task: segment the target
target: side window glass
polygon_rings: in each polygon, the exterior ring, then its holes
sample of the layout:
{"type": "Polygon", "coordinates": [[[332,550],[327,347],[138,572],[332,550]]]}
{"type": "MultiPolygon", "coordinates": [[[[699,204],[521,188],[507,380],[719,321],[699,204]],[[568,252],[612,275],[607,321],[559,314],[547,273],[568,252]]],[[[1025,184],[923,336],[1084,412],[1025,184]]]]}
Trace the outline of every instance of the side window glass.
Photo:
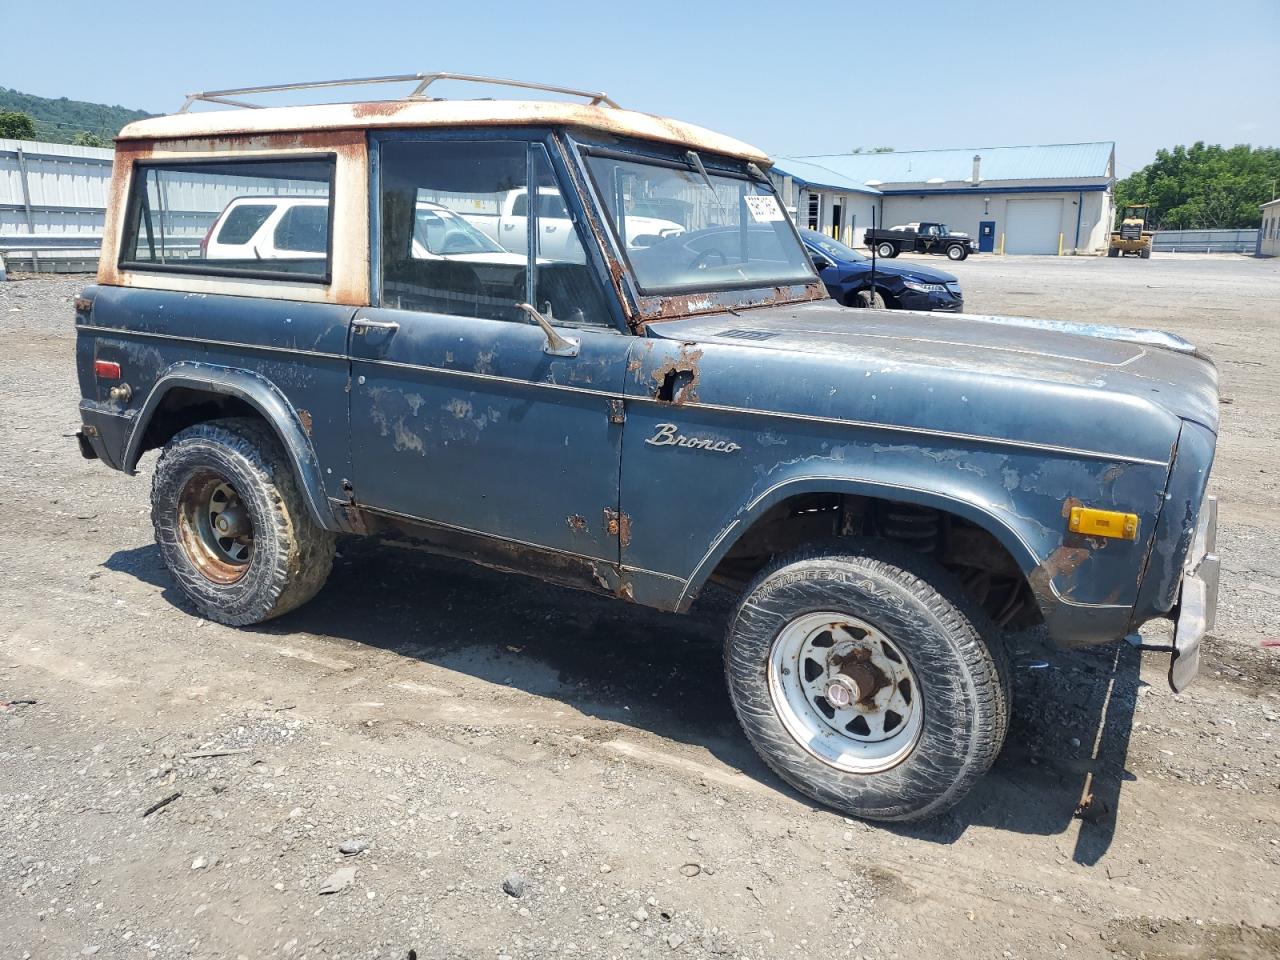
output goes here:
{"type": "Polygon", "coordinates": [[[274,241],[275,247],[280,250],[317,253],[322,255],[328,246],[328,208],[311,204],[290,206],[281,218],[275,230],[274,241]]]}
{"type": "Polygon", "coordinates": [[[121,265],[127,268],[327,282],[330,271],[329,237],[334,160],[328,157],[283,160],[238,159],[219,161],[140,163],[136,167],[127,213],[121,265]]]}
{"type": "Polygon", "coordinates": [[[246,202],[229,207],[214,238],[215,242],[222,245],[239,245],[247,243],[275,210],[275,205],[246,202]]]}
{"type": "Polygon", "coordinates": [[[588,261],[579,230],[573,221],[545,147],[536,143],[532,148],[536,202],[532,205],[538,214],[534,232],[538,244],[533,304],[552,322],[570,325],[614,326],[595,269],[588,261]]]}
{"type": "Polygon", "coordinates": [[[387,141],[381,145],[381,243],[383,303],[389,307],[520,322],[528,320],[515,304],[525,300],[528,242],[527,231],[503,231],[502,213],[509,194],[527,187],[527,144],[507,141],[387,141]]]}
{"type": "Polygon", "coordinates": [[[531,302],[554,324],[612,326],[611,315],[543,145],[508,141],[385,141],[381,147],[381,235],[382,303],[393,308],[529,323],[518,303],[531,302]]]}

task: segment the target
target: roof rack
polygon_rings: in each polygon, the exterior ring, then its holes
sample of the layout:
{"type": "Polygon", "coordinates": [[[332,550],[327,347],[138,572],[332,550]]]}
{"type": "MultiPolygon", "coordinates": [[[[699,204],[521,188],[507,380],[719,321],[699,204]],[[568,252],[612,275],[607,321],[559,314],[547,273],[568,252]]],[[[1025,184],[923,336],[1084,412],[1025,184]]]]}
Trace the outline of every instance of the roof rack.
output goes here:
{"type": "Polygon", "coordinates": [[[567,87],[491,77],[437,72],[281,84],[220,90],[188,94],[179,112],[187,112],[195,102],[205,102],[252,109],[263,109],[264,105],[230,98],[242,96],[298,90],[396,83],[416,83],[411,92],[400,99],[426,101],[441,99],[426,95],[427,88],[438,80],[452,80],[512,87],[580,97],[588,100],[590,104],[619,108],[617,103],[602,92],[585,91],[567,87]]]}

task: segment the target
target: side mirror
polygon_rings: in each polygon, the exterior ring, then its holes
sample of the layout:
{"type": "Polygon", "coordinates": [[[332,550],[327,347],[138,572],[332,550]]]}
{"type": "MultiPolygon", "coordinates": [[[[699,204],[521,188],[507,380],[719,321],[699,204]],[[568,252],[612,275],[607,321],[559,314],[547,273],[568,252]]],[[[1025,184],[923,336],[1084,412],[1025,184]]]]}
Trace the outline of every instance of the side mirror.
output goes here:
{"type": "Polygon", "coordinates": [[[835,264],[823,255],[816,253],[812,253],[811,258],[814,268],[819,271],[835,264]]]}
{"type": "Polygon", "coordinates": [[[544,345],[543,352],[551,356],[564,357],[578,357],[580,349],[580,338],[567,338],[559,334],[539,311],[530,304],[526,303],[519,303],[515,305],[527,313],[542,329],[547,341],[544,345]]]}

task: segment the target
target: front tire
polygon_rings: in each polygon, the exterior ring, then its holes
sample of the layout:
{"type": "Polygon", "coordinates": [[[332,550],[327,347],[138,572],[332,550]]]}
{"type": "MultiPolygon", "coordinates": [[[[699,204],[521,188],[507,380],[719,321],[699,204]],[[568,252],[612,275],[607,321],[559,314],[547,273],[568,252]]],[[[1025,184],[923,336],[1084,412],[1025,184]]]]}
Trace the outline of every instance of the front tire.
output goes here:
{"type": "Polygon", "coordinates": [[[861,308],[879,309],[880,310],[886,309],[886,303],[883,297],[879,291],[861,290],[856,293],[849,304],[851,306],[861,308]]]}
{"type": "Polygon", "coordinates": [[[154,474],[152,490],[152,521],[162,558],[181,590],[206,618],[237,627],[257,623],[283,614],[303,604],[319,591],[331,570],[335,550],[334,535],[314,523],[300,493],[289,461],[274,434],[261,422],[250,419],[225,419],[195,425],[176,434],[165,446],[154,474]]]}
{"type": "Polygon", "coordinates": [[[968,250],[965,246],[958,244],[953,244],[948,246],[946,253],[947,258],[952,261],[962,261],[966,259],[968,255],[968,250]]]}
{"type": "Polygon", "coordinates": [[[784,780],[812,798],[852,815],[872,820],[905,821],[934,817],[958,802],[998,756],[1008,726],[1010,699],[1002,648],[987,617],[967,601],[946,570],[917,554],[877,541],[849,541],[824,550],[812,550],[784,557],[762,572],[745,592],[731,620],[726,645],[726,674],[735,711],[755,749],[784,780]]]}

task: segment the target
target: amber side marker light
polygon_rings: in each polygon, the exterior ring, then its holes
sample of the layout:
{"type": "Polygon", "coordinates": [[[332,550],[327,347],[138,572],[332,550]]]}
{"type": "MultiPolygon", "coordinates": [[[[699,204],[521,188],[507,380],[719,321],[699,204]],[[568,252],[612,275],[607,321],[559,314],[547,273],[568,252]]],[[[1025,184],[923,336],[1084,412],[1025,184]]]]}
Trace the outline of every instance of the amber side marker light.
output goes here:
{"type": "Polygon", "coordinates": [[[1116,512],[1078,506],[1071,509],[1069,517],[1069,528],[1071,532],[1083,535],[1136,540],[1140,520],[1136,514],[1116,512]]]}

